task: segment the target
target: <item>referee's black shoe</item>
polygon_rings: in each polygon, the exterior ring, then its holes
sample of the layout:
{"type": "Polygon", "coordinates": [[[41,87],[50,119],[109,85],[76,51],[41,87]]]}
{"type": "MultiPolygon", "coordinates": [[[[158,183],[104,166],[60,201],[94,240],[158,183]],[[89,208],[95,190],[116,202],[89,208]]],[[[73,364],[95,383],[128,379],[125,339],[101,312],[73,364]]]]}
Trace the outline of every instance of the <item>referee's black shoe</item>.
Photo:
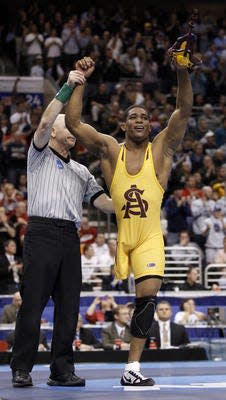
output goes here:
{"type": "Polygon", "coordinates": [[[14,370],[12,373],[12,381],[13,387],[22,387],[33,386],[32,378],[31,377],[29,373],[29,372],[26,371],[21,369],[17,369],[19,370],[14,370]]]}
{"type": "Polygon", "coordinates": [[[85,386],[85,379],[79,377],[73,372],[65,374],[58,376],[53,376],[51,374],[48,380],[47,383],[49,386],[66,386],[70,387],[74,386],[81,387],[85,386]]]}

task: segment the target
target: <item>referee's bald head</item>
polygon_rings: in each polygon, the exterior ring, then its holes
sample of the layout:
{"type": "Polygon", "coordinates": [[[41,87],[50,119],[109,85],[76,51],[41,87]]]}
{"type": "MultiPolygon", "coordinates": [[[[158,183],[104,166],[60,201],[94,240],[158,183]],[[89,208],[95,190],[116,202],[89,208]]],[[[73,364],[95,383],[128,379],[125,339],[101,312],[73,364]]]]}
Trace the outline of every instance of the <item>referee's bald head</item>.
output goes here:
{"type": "Polygon", "coordinates": [[[59,114],[56,118],[53,124],[53,129],[62,129],[66,128],[67,130],[65,123],[65,114],[59,114]]]}
{"type": "Polygon", "coordinates": [[[51,135],[50,143],[53,142],[61,142],[62,145],[64,143],[66,147],[71,148],[75,147],[76,139],[70,132],[67,128],[65,122],[65,114],[59,114],[53,124],[51,135]]]}

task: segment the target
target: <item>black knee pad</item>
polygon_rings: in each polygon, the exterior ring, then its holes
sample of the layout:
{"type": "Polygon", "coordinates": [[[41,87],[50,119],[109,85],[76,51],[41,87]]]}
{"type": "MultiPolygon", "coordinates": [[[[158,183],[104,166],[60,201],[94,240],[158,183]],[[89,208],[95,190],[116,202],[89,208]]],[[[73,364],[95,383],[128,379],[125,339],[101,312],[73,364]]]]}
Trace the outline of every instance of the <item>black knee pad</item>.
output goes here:
{"type": "Polygon", "coordinates": [[[156,296],[151,297],[147,296],[147,297],[136,298],[135,301],[135,308],[131,322],[131,333],[134,337],[141,338],[147,338],[149,335],[153,320],[155,311],[156,303],[156,296]]]}

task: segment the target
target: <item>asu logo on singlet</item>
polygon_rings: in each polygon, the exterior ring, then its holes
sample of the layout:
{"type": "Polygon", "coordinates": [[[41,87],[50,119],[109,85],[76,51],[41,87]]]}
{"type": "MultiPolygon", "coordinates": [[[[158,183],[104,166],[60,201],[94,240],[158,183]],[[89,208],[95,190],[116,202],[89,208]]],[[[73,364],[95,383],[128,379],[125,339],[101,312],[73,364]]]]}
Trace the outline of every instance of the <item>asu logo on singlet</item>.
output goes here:
{"type": "Polygon", "coordinates": [[[131,185],[130,189],[125,192],[124,195],[126,202],[122,208],[122,211],[126,210],[125,211],[123,218],[130,218],[130,214],[135,215],[139,215],[141,219],[142,218],[146,218],[147,216],[146,211],[147,213],[148,207],[148,202],[144,199],[142,197],[144,190],[137,188],[137,185],[133,184],[134,185],[131,185]]]}

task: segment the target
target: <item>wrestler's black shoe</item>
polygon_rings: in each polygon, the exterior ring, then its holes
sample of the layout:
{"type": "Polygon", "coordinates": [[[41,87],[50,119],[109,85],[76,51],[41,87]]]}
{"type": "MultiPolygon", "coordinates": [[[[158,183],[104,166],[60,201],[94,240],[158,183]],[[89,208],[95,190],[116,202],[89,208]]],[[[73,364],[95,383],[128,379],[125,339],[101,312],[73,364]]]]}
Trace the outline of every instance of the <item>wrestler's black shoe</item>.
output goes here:
{"type": "Polygon", "coordinates": [[[73,372],[65,374],[58,376],[53,376],[51,374],[48,380],[47,383],[49,386],[68,386],[68,387],[72,386],[76,386],[80,387],[85,386],[85,379],[79,377],[73,372]]]}
{"type": "Polygon", "coordinates": [[[12,381],[13,387],[22,387],[33,386],[32,377],[31,379],[30,373],[24,370],[19,369],[12,372],[12,381]]]}
{"type": "Polygon", "coordinates": [[[155,385],[155,381],[151,378],[145,378],[139,371],[127,370],[129,371],[125,371],[121,379],[121,382],[120,382],[122,386],[153,386],[155,385]]]}

